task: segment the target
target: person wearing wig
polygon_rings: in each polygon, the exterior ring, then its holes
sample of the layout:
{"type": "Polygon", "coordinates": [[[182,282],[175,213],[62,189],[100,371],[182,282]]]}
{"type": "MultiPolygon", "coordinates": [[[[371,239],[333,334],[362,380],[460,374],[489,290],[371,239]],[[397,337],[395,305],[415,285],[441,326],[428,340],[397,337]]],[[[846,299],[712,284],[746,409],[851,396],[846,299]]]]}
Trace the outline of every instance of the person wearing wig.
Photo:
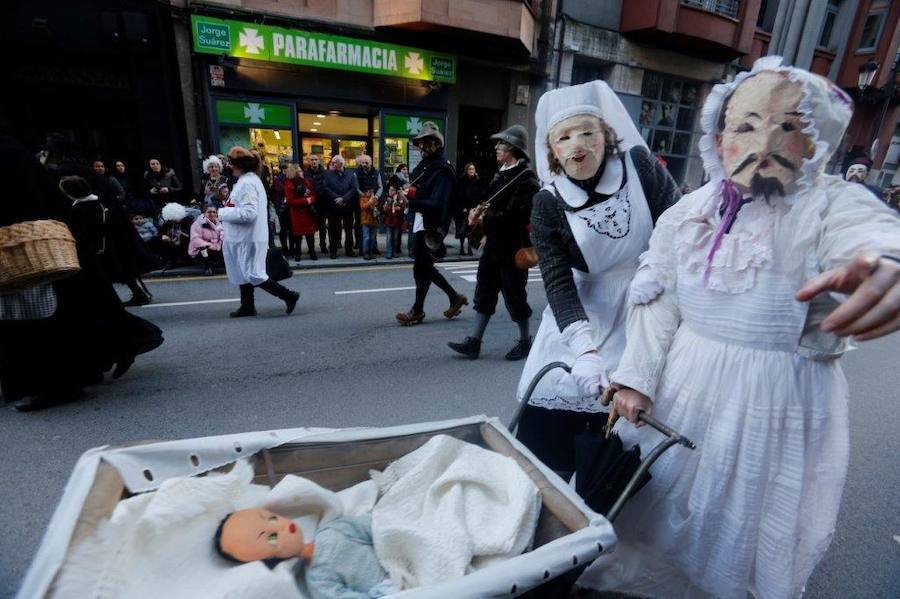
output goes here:
{"type": "Polygon", "coordinates": [[[254,292],[257,286],[285,302],[287,315],[292,313],[301,295],[269,278],[266,269],[266,260],[268,244],[267,197],[265,188],[257,174],[259,159],[244,147],[236,146],[229,150],[228,155],[233,173],[239,177],[225,205],[217,214],[224,227],[223,256],[229,281],[240,288],[241,306],[229,315],[234,318],[256,315],[254,292]]]}
{"type": "MultiPolygon", "coordinates": [[[[900,329],[900,221],[864,187],[823,173],[853,114],[850,97],[826,79],[766,57],[730,83],[715,85],[703,108],[700,150],[711,181],[662,214],[629,292],[628,344],[611,380],[614,388],[613,413],[636,423],[639,411],[651,413],[697,443],[696,452],[669,451],[654,465],[650,482],[627,504],[616,525],[622,536],[612,568],[606,559],[583,575],[583,584],[655,596],[692,596],[784,598],[799,596],[832,538],[848,464],[848,386],[837,359],[852,346],[849,336],[866,341],[900,329]]],[[[619,431],[624,443],[638,442],[645,452],[660,439],[647,428],[622,427],[619,431]]]]}
{"type": "Polygon", "coordinates": [[[607,386],[607,373],[616,367],[625,345],[626,293],[641,253],[645,251],[656,219],[680,197],[677,185],[662,165],[651,155],[621,101],[604,82],[596,81],[547,92],[540,99],[536,113],[536,157],[538,174],[545,187],[534,196],[531,218],[532,238],[538,254],[548,302],[518,385],[519,401],[534,376],[545,364],[561,360],[573,366],[571,374],[556,370],[543,377],[524,410],[517,436],[546,464],[558,472],[574,471],[574,437],[588,426],[598,431],[605,422],[598,399],[602,388],[607,386]]]}

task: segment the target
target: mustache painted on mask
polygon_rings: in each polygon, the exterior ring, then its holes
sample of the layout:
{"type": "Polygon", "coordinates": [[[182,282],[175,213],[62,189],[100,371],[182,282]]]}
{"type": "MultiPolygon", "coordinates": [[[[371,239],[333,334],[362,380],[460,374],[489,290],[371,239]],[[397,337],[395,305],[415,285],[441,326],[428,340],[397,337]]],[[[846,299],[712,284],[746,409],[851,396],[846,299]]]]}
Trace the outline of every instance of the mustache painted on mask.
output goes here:
{"type": "Polygon", "coordinates": [[[768,199],[774,196],[784,196],[784,185],[780,180],[774,177],[764,177],[756,172],[750,182],[750,193],[755,197],[763,197],[768,199]]]}
{"type": "MultiPolygon", "coordinates": [[[[768,157],[782,166],[792,171],[792,172],[798,170],[798,167],[791,161],[778,154],[770,154],[768,157]]],[[[736,175],[755,162],[759,160],[759,156],[756,154],[750,154],[744,161],[739,164],[731,174],[732,177],[736,175]]]]}

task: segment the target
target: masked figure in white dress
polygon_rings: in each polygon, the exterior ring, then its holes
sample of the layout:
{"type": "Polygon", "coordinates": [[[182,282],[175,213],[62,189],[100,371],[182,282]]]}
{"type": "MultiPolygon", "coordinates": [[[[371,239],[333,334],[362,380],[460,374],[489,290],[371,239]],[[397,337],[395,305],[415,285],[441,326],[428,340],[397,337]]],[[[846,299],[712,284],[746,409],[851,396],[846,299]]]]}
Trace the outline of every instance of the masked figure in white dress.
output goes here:
{"type": "MultiPolygon", "coordinates": [[[[823,173],[853,114],[851,100],[828,80],[799,69],[780,66],[780,58],[770,56],[730,83],[715,86],[703,107],[701,151],[710,181],[661,216],[631,287],[626,350],[610,379],[617,387],[614,410],[634,422],[640,409],[649,411],[698,444],[696,452],[670,450],[652,467],[653,480],[626,506],[617,523],[621,543],[615,554],[599,561],[581,577],[585,585],[662,597],[797,597],[831,541],[848,465],[848,388],[837,358],[851,347],[847,335],[870,339],[900,329],[900,220],[864,188],[823,173]]],[[[618,428],[626,445],[637,441],[646,452],[660,438],[653,430],[625,425],[618,428]]]]}
{"type": "Polygon", "coordinates": [[[537,135],[535,157],[544,189],[535,195],[531,214],[532,237],[540,259],[540,266],[548,302],[519,383],[519,400],[538,371],[550,362],[563,361],[572,366],[572,375],[558,369],[543,377],[523,412],[517,436],[547,465],[560,473],[574,471],[574,437],[588,426],[602,427],[606,419],[598,400],[601,388],[607,386],[607,373],[616,367],[625,345],[626,295],[641,253],[645,251],[656,219],[681,196],[675,182],[663,166],[650,153],[621,101],[605,83],[597,81],[547,92],[540,99],[536,113],[537,135]]]}

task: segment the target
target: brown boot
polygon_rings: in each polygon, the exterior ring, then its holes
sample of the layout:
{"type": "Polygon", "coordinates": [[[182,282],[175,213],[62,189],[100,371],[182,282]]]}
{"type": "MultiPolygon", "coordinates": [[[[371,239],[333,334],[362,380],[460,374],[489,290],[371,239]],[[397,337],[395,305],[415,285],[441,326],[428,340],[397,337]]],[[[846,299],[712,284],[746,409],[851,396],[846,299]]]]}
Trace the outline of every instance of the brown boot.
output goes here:
{"type": "Polygon", "coordinates": [[[397,321],[404,326],[413,326],[419,324],[425,319],[425,312],[417,312],[413,309],[410,309],[410,311],[406,313],[399,313],[395,316],[397,321]]]}
{"type": "Polygon", "coordinates": [[[451,319],[460,314],[462,307],[468,305],[468,300],[466,296],[458,293],[456,297],[453,301],[450,306],[443,314],[447,319],[451,319]]]}

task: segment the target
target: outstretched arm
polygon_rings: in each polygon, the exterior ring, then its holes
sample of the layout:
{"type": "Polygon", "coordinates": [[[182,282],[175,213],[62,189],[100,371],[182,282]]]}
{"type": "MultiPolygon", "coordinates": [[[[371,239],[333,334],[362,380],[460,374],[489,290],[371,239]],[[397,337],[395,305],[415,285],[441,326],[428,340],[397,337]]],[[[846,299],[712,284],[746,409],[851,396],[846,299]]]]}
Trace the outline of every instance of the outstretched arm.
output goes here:
{"type": "Polygon", "coordinates": [[[824,272],[807,282],[796,294],[797,301],[809,301],[819,294],[825,292],[849,294],[848,298],[821,323],[821,330],[841,336],[853,335],[859,341],[874,339],[900,330],[900,222],[895,213],[864,189],[842,186],[840,195],[830,198],[828,209],[823,217],[823,230],[818,249],[818,258],[824,272]]]}

